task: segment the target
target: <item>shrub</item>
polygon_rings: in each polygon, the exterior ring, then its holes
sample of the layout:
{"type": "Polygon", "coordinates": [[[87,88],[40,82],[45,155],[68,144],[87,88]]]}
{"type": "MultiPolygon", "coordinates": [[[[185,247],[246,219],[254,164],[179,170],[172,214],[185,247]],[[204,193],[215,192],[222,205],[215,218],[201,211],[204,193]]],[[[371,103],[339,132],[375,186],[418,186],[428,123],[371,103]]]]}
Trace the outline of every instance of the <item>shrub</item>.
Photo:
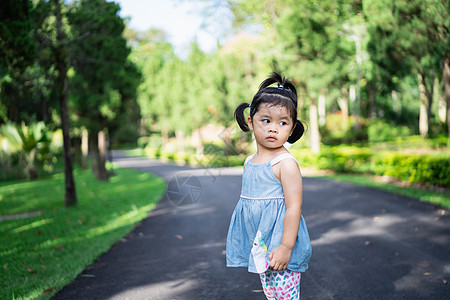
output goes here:
{"type": "Polygon", "coordinates": [[[318,155],[313,153],[310,149],[303,148],[305,149],[291,149],[289,150],[291,154],[295,157],[301,167],[313,167],[317,165],[317,159],[318,155]]]}
{"type": "Polygon", "coordinates": [[[323,148],[317,158],[317,167],[320,169],[329,169],[334,170],[338,172],[366,172],[370,171],[370,162],[372,155],[372,151],[368,148],[363,148],[347,146],[345,147],[339,147],[323,148]]]}
{"type": "Polygon", "coordinates": [[[223,147],[214,143],[204,143],[204,149],[203,151],[205,155],[210,155],[223,156],[224,154],[224,152],[223,147]]]}
{"type": "Polygon", "coordinates": [[[137,140],[139,137],[137,126],[131,123],[126,122],[128,123],[125,123],[116,130],[118,131],[113,132],[112,136],[111,137],[111,143],[115,146],[117,146],[123,144],[127,144],[136,145],[137,140]]]}
{"type": "Polygon", "coordinates": [[[368,132],[368,138],[369,142],[382,142],[386,141],[393,140],[399,137],[403,137],[411,135],[411,130],[406,126],[397,126],[388,123],[382,120],[373,120],[368,127],[367,134],[368,132]]]}
{"type": "Polygon", "coordinates": [[[399,179],[413,183],[425,183],[430,185],[434,185],[446,187],[450,187],[450,155],[437,155],[429,154],[425,155],[413,154],[407,154],[395,152],[388,152],[375,156],[373,163],[373,170],[376,174],[381,175],[393,176],[399,179]]]}
{"type": "Polygon", "coordinates": [[[327,115],[326,120],[326,124],[320,128],[320,132],[322,137],[322,142],[326,144],[332,145],[336,145],[344,143],[351,143],[359,141],[367,140],[367,121],[363,118],[358,118],[353,116],[349,116],[346,120],[343,115],[339,113],[327,115]],[[357,120],[360,126],[358,130],[355,129],[357,120]]]}

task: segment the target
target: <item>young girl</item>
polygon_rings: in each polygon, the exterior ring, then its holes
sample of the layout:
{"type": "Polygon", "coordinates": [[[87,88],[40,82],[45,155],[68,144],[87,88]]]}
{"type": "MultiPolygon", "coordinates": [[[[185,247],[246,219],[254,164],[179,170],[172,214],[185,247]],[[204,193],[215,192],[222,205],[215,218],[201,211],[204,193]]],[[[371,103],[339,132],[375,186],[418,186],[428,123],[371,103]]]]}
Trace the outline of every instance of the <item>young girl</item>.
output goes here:
{"type": "Polygon", "coordinates": [[[287,142],[293,143],[301,137],[304,131],[303,125],[297,118],[297,96],[295,87],[291,82],[274,72],[270,77],[263,81],[251,104],[241,103],[235,111],[235,117],[240,127],[244,132],[253,131],[258,151],[246,159],[243,173],[241,195],[232,216],[227,238],[226,255],[228,267],[248,267],[248,272],[259,273],[265,295],[269,299],[300,299],[300,273],[306,271],[311,254],[311,246],[306,224],[302,216],[302,179],[298,163],[283,145],[287,142]],[[247,125],[243,113],[246,108],[250,108],[250,114],[247,125]],[[278,87],[271,87],[275,82],[278,87]]]}

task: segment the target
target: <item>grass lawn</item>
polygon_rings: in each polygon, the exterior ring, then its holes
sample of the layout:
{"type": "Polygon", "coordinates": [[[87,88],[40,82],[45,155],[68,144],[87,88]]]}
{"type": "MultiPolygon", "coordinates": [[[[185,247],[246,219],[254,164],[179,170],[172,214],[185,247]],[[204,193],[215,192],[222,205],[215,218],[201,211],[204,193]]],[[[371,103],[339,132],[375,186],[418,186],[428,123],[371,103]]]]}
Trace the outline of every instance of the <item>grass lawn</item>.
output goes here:
{"type": "Polygon", "coordinates": [[[134,228],[135,224],[144,218],[162,196],[166,187],[163,179],[150,174],[128,169],[115,169],[116,175],[110,178],[109,182],[98,182],[90,170],[75,170],[75,177],[78,199],[78,205],[69,209],[64,206],[64,174],[56,174],[51,177],[34,181],[12,181],[0,183],[0,220],[0,257],[0,299],[48,299],[64,286],[71,282],[78,274],[111,246],[134,228]],[[5,220],[5,216],[38,211],[41,215],[5,220]]]}
{"type": "Polygon", "coordinates": [[[379,177],[375,176],[359,174],[329,174],[331,175],[319,176],[315,176],[318,177],[325,178],[349,182],[359,185],[377,188],[396,194],[403,195],[411,198],[420,200],[420,201],[437,205],[450,209],[450,194],[444,191],[430,190],[423,189],[415,187],[403,186],[399,184],[383,182],[379,180],[378,181],[379,177]]]}

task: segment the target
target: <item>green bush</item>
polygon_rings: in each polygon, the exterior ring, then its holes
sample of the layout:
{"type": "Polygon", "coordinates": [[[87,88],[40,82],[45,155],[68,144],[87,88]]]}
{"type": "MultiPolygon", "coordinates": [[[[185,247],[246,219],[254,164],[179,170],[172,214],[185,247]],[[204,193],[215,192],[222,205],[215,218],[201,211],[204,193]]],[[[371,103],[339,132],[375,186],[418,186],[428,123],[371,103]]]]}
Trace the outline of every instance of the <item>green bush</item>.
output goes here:
{"type": "Polygon", "coordinates": [[[317,159],[318,155],[313,153],[312,152],[311,150],[307,148],[302,148],[304,149],[289,149],[289,151],[296,159],[301,167],[315,167],[317,164],[317,159]]]}
{"type": "Polygon", "coordinates": [[[320,127],[320,133],[322,137],[322,143],[329,145],[337,145],[345,143],[351,143],[359,141],[363,141],[367,140],[367,123],[366,119],[350,116],[346,119],[341,113],[327,115],[325,125],[320,127]],[[359,122],[359,129],[357,129],[356,122],[359,122]]]}
{"type": "Polygon", "coordinates": [[[290,151],[298,160],[301,167],[308,167],[312,166],[322,169],[332,170],[344,173],[348,172],[365,173],[369,173],[394,177],[412,183],[421,183],[435,186],[450,187],[450,155],[446,153],[444,154],[412,154],[390,151],[384,151],[378,152],[369,148],[352,146],[342,146],[330,147],[322,146],[321,152],[317,155],[312,154],[309,149],[294,149],[290,151]]]}
{"type": "Polygon", "coordinates": [[[139,137],[137,140],[137,146],[142,149],[143,149],[148,145],[150,138],[146,136],[142,136],[144,137],[139,137]]]}
{"type": "Polygon", "coordinates": [[[116,130],[118,131],[113,132],[112,136],[111,137],[111,141],[112,145],[117,146],[124,144],[136,145],[137,141],[139,137],[138,130],[136,125],[131,123],[125,123],[116,130]]]}
{"type": "Polygon", "coordinates": [[[367,134],[368,132],[368,138],[369,142],[382,142],[386,141],[393,140],[399,137],[403,137],[411,135],[411,130],[406,126],[397,126],[388,123],[382,120],[373,120],[368,127],[367,134]]]}
{"type": "Polygon", "coordinates": [[[372,155],[372,151],[368,148],[363,148],[347,146],[348,147],[339,147],[323,148],[317,158],[317,162],[316,166],[320,169],[329,169],[334,170],[338,172],[366,172],[370,171],[370,162],[372,155]]]}
{"type": "Polygon", "coordinates": [[[381,175],[393,176],[399,179],[413,183],[425,183],[430,185],[434,185],[446,187],[450,187],[450,155],[416,154],[407,154],[395,152],[388,152],[382,154],[376,155],[373,162],[373,170],[376,174],[381,175]]]}
{"type": "Polygon", "coordinates": [[[214,143],[204,143],[204,149],[203,151],[205,155],[210,155],[223,156],[224,154],[224,152],[223,147],[214,143]]]}

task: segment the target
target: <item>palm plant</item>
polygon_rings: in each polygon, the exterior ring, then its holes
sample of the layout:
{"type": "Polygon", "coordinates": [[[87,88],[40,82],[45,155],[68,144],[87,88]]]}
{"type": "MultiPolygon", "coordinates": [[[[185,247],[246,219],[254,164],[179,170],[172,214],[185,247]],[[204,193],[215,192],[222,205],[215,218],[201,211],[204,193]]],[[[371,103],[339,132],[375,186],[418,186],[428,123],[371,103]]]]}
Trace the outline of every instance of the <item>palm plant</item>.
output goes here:
{"type": "Polygon", "coordinates": [[[25,166],[24,170],[30,179],[37,179],[37,173],[35,164],[36,156],[39,151],[44,153],[49,151],[49,140],[46,133],[45,122],[36,122],[38,123],[33,123],[27,126],[23,123],[19,126],[15,124],[11,123],[4,124],[0,129],[0,132],[3,137],[2,148],[5,152],[10,154],[14,153],[18,153],[21,158],[25,162],[25,166]]]}

